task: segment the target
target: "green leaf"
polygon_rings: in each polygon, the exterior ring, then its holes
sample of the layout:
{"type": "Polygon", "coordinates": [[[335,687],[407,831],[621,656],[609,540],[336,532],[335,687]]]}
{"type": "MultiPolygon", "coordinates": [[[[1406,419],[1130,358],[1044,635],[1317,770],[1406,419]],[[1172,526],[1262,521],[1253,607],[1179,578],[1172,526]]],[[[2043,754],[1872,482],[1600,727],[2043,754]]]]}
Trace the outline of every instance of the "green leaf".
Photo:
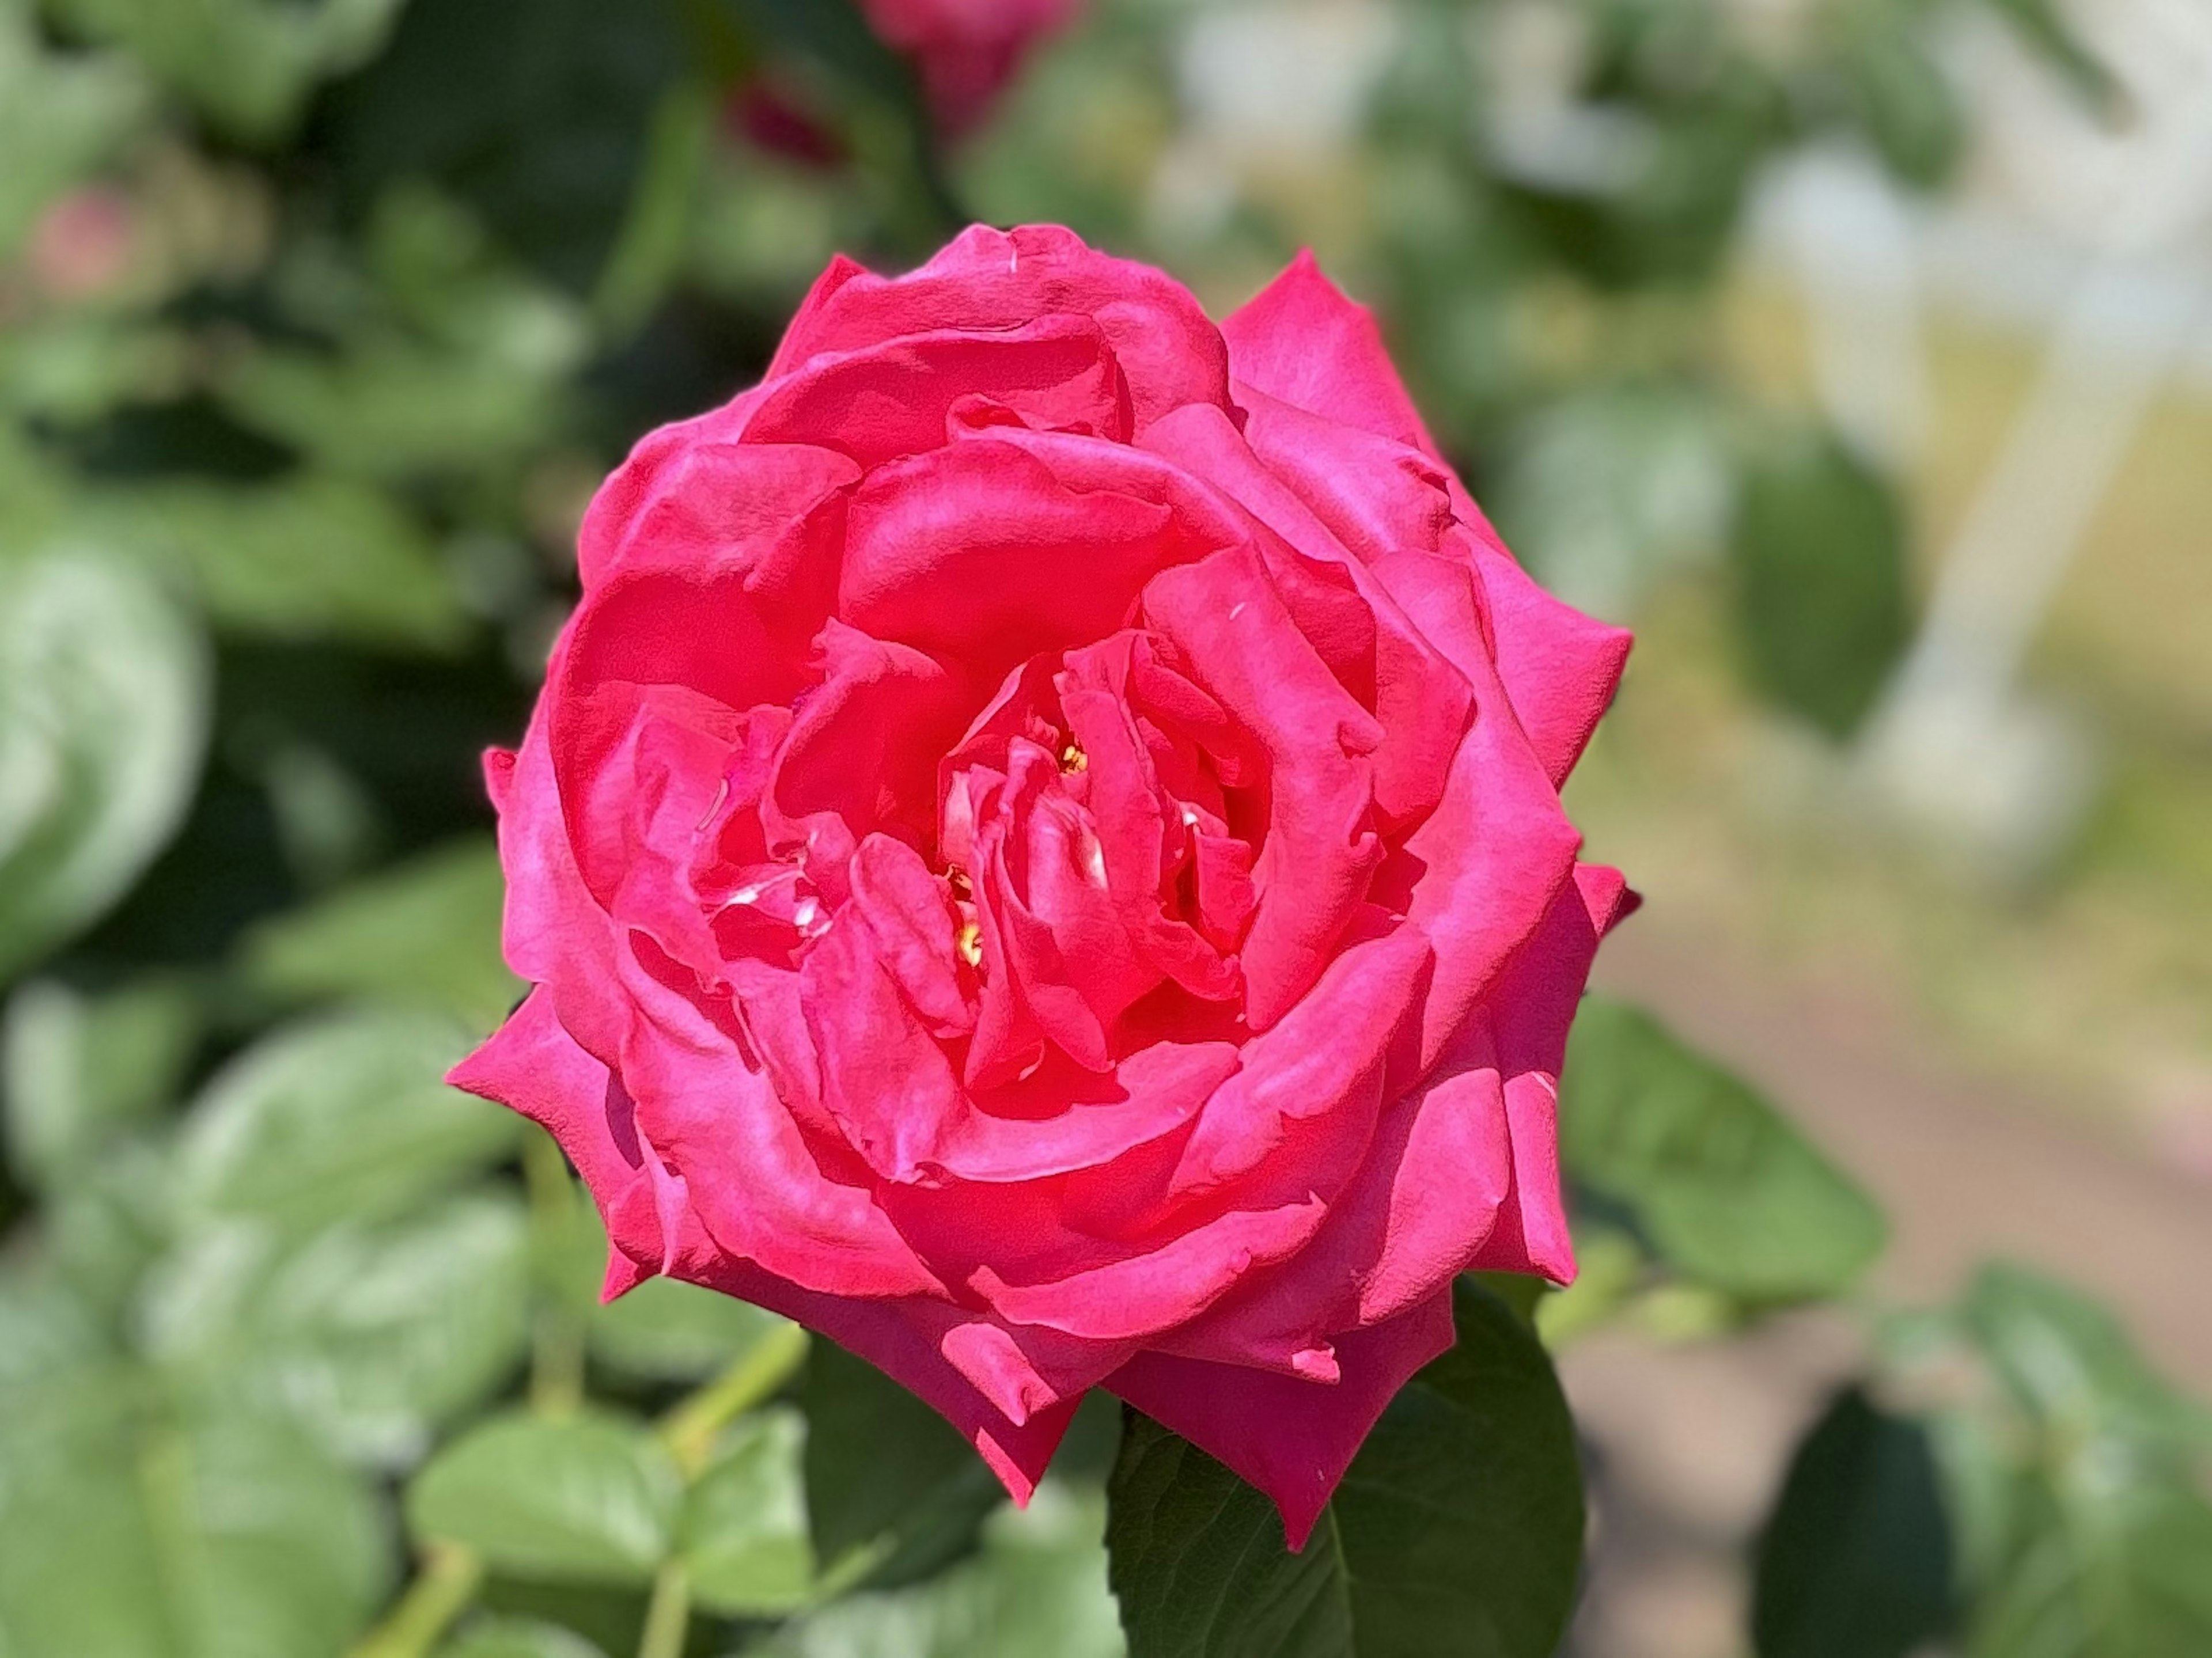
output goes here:
{"type": "Polygon", "coordinates": [[[407,7],[388,50],[362,75],[334,92],[324,110],[343,196],[366,202],[398,179],[428,179],[474,207],[503,246],[579,295],[599,280],[630,213],[659,98],[691,65],[673,7],[607,6],[596,0],[421,0],[407,7]]]}
{"type": "Polygon", "coordinates": [[[2075,26],[2057,0],[1987,0],[1987,3],[2099,114],[2109,119],[2122,114],[2129,100],[2125,88],[2102,59],[2084,43],[2075,26]]]}
{"type": "Polygon", "coordinates": [[[1753,1627],[1758,1658],[1905,1658],[1948,1632],[1953,1610],[1953,1551],[1936,1460],[1924,1427],[1878,1411],[1858,1388],[1843,1390],[1799,1446],[1757,1549],[1753,1627]]]}
{"type": "Polygon", "coordinates": [[[119,538],[177,568],[192,583],[213,622],[228,630],[291,641],[333,638],[372,645],[446,650],[463,641],[471,625],[454,583],[422,529],[380,492],[344,479],[312,474],[249,489],[191,482],[140,486],[111,499],[107,509],[119,538]]]}
{"type": "Polygon", "coordinates": [[[372,1218],[401,1213],[441,1188],[514,1152],[520,1121],[501,1108],[445,1086],[441,1075],[467,1048],[465,1033],[444,1017],[393,1010],[361,1010],[295,1023],[262,1040],[214,1079],[190,1113],[179,1144],[179,1196],[187,1215],[198,1219],[260,1218],[295,1232],[311,1231],[345,1217],[372,1218]]]}
{"type": "Polygon", "coordinates": [[[1970,1658],[2178,1658],[2212,1649],[2212,1509],[2203,1482],[2212,1418],[2152,1372],[2109,1315],[2079,1295],[2017,1266],[1985,1271],[1950,1317],[1923,1321],[1916,1334],[1944,1333],[1978,1360],[1985,1388],[1962,1387],[1960,1346],[1932,1345],[1937,1376],[1950,1378],[1931,1424],[1946,1477],[1947,1506],[1958,1519],[1969,1613],[1962,1649],[1970,1658]]]}
{"type": "Polygon", "coordinates": [[[57,196],[100,167],[149,110],[148,90],[132,64],[117,55],[51,52],[41,47],[39,31],[26,6],[0,6],[0,155],[9,159],[0,175],[0,260],[9,260],[40,212],[57,196]]]}
{"type": "Polygon", "coordinates": [[[1893,174],[1923,190],[1941,185],[1954,170],[1966,137],[1965,112],[1960,97],[1913,18],[1894,7],[1865,9],[1844,16],[1849,36],[1840,65],[1847,106],[1893,174]]]}
{"type": "Polygon", "coordinates": [[[83,549],[59,548],[21,560],[0,560],[0,980],[100,915],[130,887],[179,824],[194,789],[205,738],[208,670],[203,644],[190,621],[146,575],[117,559],[83,549]]]}
{"type": "Polygon", "coordinates": [[[114,1385],[77,1384],[59,1410],[45,1416],[43,1442],[28,1450],[21,1438],[0,1441],[0,1651],[27,1658],[335,1658],[368,1620],[392,1575],[385,1515],[374,1493],[280,1424],[237,1414],[173,1419],[142,1411],[143,1388],[119,1376],[114,1385]]]}
{"type": "Polygon", "coordinates": [[[486,1400],[518,1366],[527,1339],[527,1225],[519,1201],[484,1193],[458,1197],[421,1214],[377,1224],[343,1223],[297,1245],[252,1222],[204,1232],[155,1271],[143,1297],[147,1336],[155,1353],[211,1392],[264,1405],[293,1418],[339,1456],[386,1467],[407,1466],[426,1451],[434,1431],[486,1400]]]}
{"type": "Polygon", "coordinates": [[[233,137],[264,141],[279,136],[292,124],[317,79],[351,68],[375,52],[403,0],[46,0],[47,10],[76,33],[123,48],[233,137]]]}
{"type": "Polygon", "coordinates": [[[799,1395],[808,1424],[805,1461],[807,1512],[817,1559],[841,1576],[861,1558],[869,1582],[893,1587],[927,1575],[974,1547],[983,1517],[1001,1500],[1002,1490],[973,1449],[937,1412],[868,1363],[829,1341],[817,1340],[810,1345],[799,1395]]]}
{"type": "Polygon", "coordinates": [[[1586,1000],[1575,1024],[1561,1080],[1561,1157],[1571,1181],[1629,1211],[1664,1260],[1694,1281],[1755,1303],[1832,1296],[1848,1289],[1882,1249],[1887,1228],[1880,1209],[1745,1083],[1680,1044],[1648,1016],[1595,996],[1586,1000]]]}
{"type": "MultiPolygon", "coordinates": [[[[227,412],[248,428],[302,452],[329,471],[381,481],[425,476],[466,475],[511,462],[542,444],[567,417],[569,392],[553,373],[524,374],[513,362],[380,334],[363,338],[343,357],[284,348],[259,347],[228,365],[216,389],[227,412]]],[[[563,361],[547,367],[565,370],[573,365],[563,361]]]]}
{"type": "Polygon", "coordinates": [[[15,1405],[15,1390],[49,1386],[109,1356],[110,1346],[96,1310],[46,1263],[24,1254],[0,1262],[0,1436],[22,1416],[15,1405]]]}
{"type": "Polygon", "coordinates": [[[1831,433],[1817,430],[1759,443],[1746,467],[1731,540],[1741,646],[1752,682],[1761,695],[1838,739],[1851,734],[1869,713],[1910,638],[1909,540],[1901,507],[1890,484],[1831,433]]]}
{"type": "Polygon", "coordinates": [[[675,1547],[683,1497],[682,1475],[659,1440],[642,1424],[610,1413],[593,1412],[553,1419],[512,1415],[494,1418],[442,1450],[410,1485],[406,1505],[410,1528],[419,1541],[461,1544],[478,1551],[495,1570],[519,1576],[617,1583],[647,1583],[675,1547]]]}
{"type": "Polygon", "coordinates": [[[1147,1419],[1132,1416],[1109,1495],[1112,1580],[1133,1658],[1429,1658],[1443,1652],[1471,1658],[1551,1658],[1572,1604],[1583,1533],[1582,1483],[1572,1422],[1545,1351],[1510,1309],[1463,1279],[1455,1291],[1459,1343],[1401,1389],[1359,1452],[1302,1554],[1287,1553],[1272,1503],[1209,1457],[1147,1419]]]}
{"type": "MultiPolygon", "coordinates": [[[[727,1369],[786,1322],[776,1315],[726,1295],[677,1279],[656,1277],[592,1313],[588,1338],[593,1356],[635,1376],[675,1382],[702,1380],[727,1369]]],[[[594,1279],[605,1258],[603,1242],[592,1262],[594,1279]]]]}
{"type": "Polygon", "coordinates": [[[808,1533],[801,1459],[806,1424],[798,1412],[787,1407],[773,1407],[740,1418],[727,1430],[687,1495],[678,1547],[695,1603],[725,1616],[772,1617],[799,1608],[814,1591],[815,1560],[808,1533]]]}
{"type": "Polygon", "coordinates": [[[989,1517],[977,1555],[911,1588],[848,1594],[744,1649],[744,1658],[1122,1658],[1126,1648],[1107,1583],[1106,1559],[1101,1543],[1103,1505],[1096,1489],[1074,1486],[1054,1477],[1042,1483],[1025,1511],[1003,1504],[989,1517]]]}
{"type": "Polygon", "coordinates": [[[500,939],[505,885],[495,847],[488,836],[471,836],[353,884],[301,910],[279,915],[256,926],[242,942],[242,970],[249,981],[276,996],[300,999],[362,995],[396,1004],[427,1005],[452,1013],[475,1029],[489,1030],[512,1009],[525,988],[501,959],[500,939]]]}
{"type": "Polygon", "coordinates": [[[5,1091],[7,1145],[11,1167],[51,1189],[77,1174],[120,1133],[141,1124],[169,1102],[198,1039],[198,1011],[190,994],[175,984],[149,983],[97,998],[52,981],[25,984],[10,999],[0,1039],[0,1085],[5,1091]]]}
{"type": "Polygon", "coordinates": [[[2079,1292],[2016,1264],[1998,1264],[1979,1272],[1959,1308],[1959,1319],[2018,1406],[2039,1420],[2077,1433],[2112,1430],[2188,1455],[2212,1445],[2212,1410],[2182,1395],[2151,1368],[2112,1313],[2079,1292]]]}
{"type": "Polygon", "coordinates": [[[460,1638],[438,1649],[437,1658],[606,1658],[603,1649],[584,1637],[556,1625],[521,1619],[485,1619],[470,1627],[460,1638]]]}
{"type": "Polygon", "coordinates": [[[77,1291],[110,1316],[124,1312],[144,1271],[165,1246],[173,1227],[172,1164],[161,1145],[143,1139],[126,1138],[112,1144],[50,1198],[42,1215],[43,1243],[54,1268],[77,1291]]]}

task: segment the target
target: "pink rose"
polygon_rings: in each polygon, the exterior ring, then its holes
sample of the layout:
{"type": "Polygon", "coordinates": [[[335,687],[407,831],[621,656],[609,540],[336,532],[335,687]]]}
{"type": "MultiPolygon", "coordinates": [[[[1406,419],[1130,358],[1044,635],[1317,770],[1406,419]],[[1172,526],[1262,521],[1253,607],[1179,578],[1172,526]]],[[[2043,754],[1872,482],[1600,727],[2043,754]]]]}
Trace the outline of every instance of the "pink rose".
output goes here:
{"type": "Polygon", "coordinates": [[[1400,1383],[1453,1340],[1450,1279],[1471,1266],[1572,1276],[1554,1149],[1555,1072],[1598,938],[1625,906],[1618,873],[1584,865],[1556,793],[1611,696],[1629,641],[1545,596],[1518,568],[1429,440],[1370,321],[1304,258],[1219,329],[1162,272],[1097,253],[1065,229],[970,230],[918,272],[889,279],[837,260],[804,302],[763,383],[715,412],[652,433],[598,494],[580,536],[583,587],[520,751],[488,756],[509,884],[505,952],[537,988],[454,1080],[544,1123],[591,1185],[613,1241],[609,1294],[664,1272],[758,1302],[852,1348],[932,1403],[1024,1497],[1087,1388],[1101,1385],[1192,1440],[1273,1496],[1297,1544],[1400,1383]]]}
{"type": "Polygon", "coordinates": [[[1066,23],[1082,0],[860,0],[860,9],[877,35],[915,64],[931,112],[941,130],[954,135],[975,126],[1033,42],[1066,23]]]}

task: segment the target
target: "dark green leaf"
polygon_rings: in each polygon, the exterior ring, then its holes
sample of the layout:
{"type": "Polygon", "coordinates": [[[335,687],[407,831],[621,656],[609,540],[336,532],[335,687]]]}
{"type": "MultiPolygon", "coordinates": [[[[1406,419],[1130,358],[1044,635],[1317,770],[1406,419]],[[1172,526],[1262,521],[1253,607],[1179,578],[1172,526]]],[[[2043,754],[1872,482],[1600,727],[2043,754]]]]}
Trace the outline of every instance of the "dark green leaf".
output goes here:
{"type": "Polygon", "coordinates": [[[1887,1227],[1878,1208],[1742,1081],[1681,1045],[1647,1015],[1595,996],[1586,1001],[1577,1020],[1561,1080],[1561,1157],[1571,1179],[1628,1210],[1668,1263],[1697,1282],[1754,1302],[1834,1295],[1849,1287],[1881,1251],[1887,1227]]]}
{"type": "Polygon", "coordinates": [[[437,1007],[463,1020],[472,1029],[488,1031],[515,1005],[524,988],[500,957],[501,920],[505,887],[495,847],[488,838],[470,837],[350,884],[306,909],[281,915],[256,927],[243,941],[243,971],[252,983],[280,996],[303,999],[356,995],[437,1007]]]}
{"type": "Polygon", "coordinates": [[[973,1547],[981,1520],[1001,1498],[1001,1488],[970,1446],[936,1412],[868,1363],[825,1339],[811,1344],[799,1395],[808,1423],[805,1463],[807,1508],[815,1553],[826,1571],[848,1571],[854,1556],[866,1553],[872,1582],[888,1587],[925,1576],[973,1547]]]}
{"type": "Polygon", "coordinates": [[[196,627],[146,575],[123,562],[80,548],[58,548],[29,558],[0,559],[0,981],[102,914],[127,890],[181,821],[198,773],[206,727],[207,664],[196,627]]]}
{"type": "Polygon", "coordinates": [[[802,1418],[787,1407],[774,1407],[741,1418],[729,1428],[687,1494],[678,1547],[695,1602],[709,1611],[726,1616],[767,1617],[786,1613],[804,1603],[815,1588],[815,1560],[808,1533],[801,1461],[805,1427],[802,1418]]]}
{"type": "Polygon", "coordinates": [[[340,188],[364,205],[395,179],[428,179],[474,206],[506,246],[580,295],[597,282],[627,219],[659,97],[688,67],[672,7],[654,3],[609,7],[592,0],[416,0],[404,11],[388,52],[331,98],[325,139],[337,165],[340,188]]]}
{"type": "Polygon", "coordinates": [[[1843,1391],[1800,1445],[1757,1550],[1753,1627],[1758,1658],[1905,1658],[1948,1631],[1952,1611],[1954,1559],[1936,1461],[1923,1427],[1879,1412],[1856,1387],[1843,1391]]]}
{"type": "Polygon", "coordinates": [[[1209,1457],[1143,1418],[1131,1418],[1109,1492],[1112,1579],[1133,1658],[1429,1658],[1443,1652],[1471,1658],[1550,1658],[1572,1604],[1584,1529],[1581,1478],[1572,1422],[1543,1347],[1505,1306],[1465,1280],[1455,1290],[1459,1343],[1408,1383],[1370,1436],[1301,1555],[1287,1553],[1273,1504],[1209,1457]]]}
{"type": "Polygon", "coordinates": [[[260,1218],[295,1231],[312,1230],[346,1217],[377,1218],[402,1212],[441,1188],[513,1151],[520,1121],[505,1110],[445,1086],[442,1073],[467,1050],[466,1032],[441,1017],[396,1011],[363,1010],[291,1025],[258,1043],[214,1079],[191,1112],[179,1145],[180,1199],[191,1218],[260,1218]]]}
{"type": "Polygon", "coordinates": [[[1745,469],[1731,543],[1742,645],[1751,677],[1761,694],[1836,738],[1850,735],[1870,711],[1909,638],[1908,536],[1901,507],[1891,486],[1832,434],[1822,431],[1761,442],[1745,469]]]}
{"type": "Polygon", "coordinates": [[[520,1576],[615,1583],[647,1582],[674,1548],[684,1491],[680,1474],[660,1441],[645,1425],[623,1417],[595,1412],[555,1419],[514,1415],[492,1419],[441,1451],[412,1481],[406,1498],[410,1527],[420,1541],[459,1543],[477,1550],[497,1570],[520,1576]]]}

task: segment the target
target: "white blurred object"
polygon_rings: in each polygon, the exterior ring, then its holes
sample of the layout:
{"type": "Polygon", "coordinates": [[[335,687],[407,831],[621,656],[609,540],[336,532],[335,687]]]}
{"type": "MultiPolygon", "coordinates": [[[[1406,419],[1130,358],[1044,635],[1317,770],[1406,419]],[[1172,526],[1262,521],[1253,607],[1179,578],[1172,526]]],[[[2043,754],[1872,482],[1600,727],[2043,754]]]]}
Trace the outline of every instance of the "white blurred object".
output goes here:
{"type": "MultiPolygon", "coordinates": [[[[2155,45],[2156,72],[2130,84],[2141,113],[2129,137],[2076,135],[2081,161],[2074,175],[2086,218],[2073,228],[2101,252],[2057,320],[2033,389],[1984,480],[1941,567],[1923,627],[1869,728],[1859,757],[1863,774],[1892,807],[2000,872],[2021,873],[2063,847],[2087,806],[2094,780],[2088,743],[2061,714],[2021,691],[2021,669],[2091,520],[2205,312],[2202,285],[2147,282],[2146,266],[2203,227],[2212,210],[2212,9],[2191,0],[2138,0],[2100,14],[2095,43],[2123,72],[2147,60],[2145,39],[2155,45]],[[2134,349],[2112,350],[2115,335],[2128,335],[2134,349]]],[[[2045,181],[2055,201],[2068,170],[2053,161],[2045,181]]]]}
{"type": "Polygon", "coordinates": [[[1196,9],[1179,42],[1176,74],[1187,118],[1157,164],[1150,205],[1165,228],[1202,234],[1216,228],[1234,211],[1246,180],[1256,173],[1313,167],[1344,152],[1353,141],[1397,39],[1395,9],[1368,0],[1229,0],[1196,9]]]}
{"type": "Polygon", "coordinates": [[[1857,149],[1834,146],[1812,149],[1783,166],[1766,186],[1761,213],[1776,222],[1806,301],[1816,388],[1829,419],[1863,454],[1894,470],[1911,465],[1921,448],[1927,425],[1929,392],[1922,315],[1918,227],[1899,192],[1870,157],[1857,149]]]}

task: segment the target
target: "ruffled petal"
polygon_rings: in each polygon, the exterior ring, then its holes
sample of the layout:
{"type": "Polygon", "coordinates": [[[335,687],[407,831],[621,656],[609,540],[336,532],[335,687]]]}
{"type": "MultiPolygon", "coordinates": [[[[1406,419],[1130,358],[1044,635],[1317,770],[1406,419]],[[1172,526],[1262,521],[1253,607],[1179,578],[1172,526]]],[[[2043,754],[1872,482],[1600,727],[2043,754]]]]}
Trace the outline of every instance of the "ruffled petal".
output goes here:
{"type": "Polygon", "coordinates": [[[625,1200],[649,1193],[651,1184],[632,1117],[630,1102],[606,1068],[578,1045],[559,1022],[550,993],[541,987],[533,989],[494,1035],[447,1075],[453,1086],[509,1107],[550,1133],[585,1181],[608,1224],[611,1242],[617,1253],[633,1261],[659,1265],[665,1244],[652,1203],[625,1200]]]}
{"type": "Polygon", "coordinates": [[[838,595],[838,616],[864,633],[960,660],[992,682],[1029,655],[1095,641],[1120,627],[1143,583],[1156,572],[1211,550],[1190,546],[1176,513],[1158,501],[1112,489],[1073,489],[1022,446],[992,437],[978,437],[886,466],[871,476],[854,500],[838,595]]]}
{"type": "Polygon", "coordinates": [[[1573,1281],[1576,1266],[1559,1172],[1557,1114],[1559,1077],[1572,1021],[1601,938],[1623,915],[1632,898],[1618,870],[1582,864],[1538,931],[1504,976],[1487,1005],[1512,1146],[1513,1191],[1497,1229],[1473,1264],[1494,1270],[1534,1272],[1563,1284],[1573,1281]]]}
{"type": "Polygon", "coordinates": [[[986,331],[1012,329],[1048,315],[1073,314],[1093,318],[1105,335],[1128,383],[1134,426],[1138,433],[1170,410],[1192,401],[1228,405],[1228,347],[1188,291],[1158,269],[1097,253],[1069,231],[1052,226],[1022,227],[1008,232],[979,226],[966,230],[926,265],[903,276],[882,277],[854,268],[824,279],[789,328],[769,374],[771,380],[822,353],[862,349],[903,336],[941,331],[986,331]]]}
{"type": "Polygon", "coordinates": [[[1248,729],[1269,754],[1268,829],[1254,870],[1255,908],[1242,952],[1250,1026],[1261,1031],[1281,1018],[1319,977],[1384,855],[1372,823],[1372,756],[1383,742],[1382,728],[1339,683],[1297,629],[1256,551],[1246,546],[1160,574],[1145,591],[1146,619],[1200,668],[1206,687],[1248,729]]]}
{"type": "Polygon", "coordinates": [[[820,354],[787,377],[769,383],[746,427],[747,442],[814,445],[837,452],[867,469],[939,447],[946,440],[948,414],[961,401],[979,395],[1048,428],[1075,431],[1121,444],[1132,428],[1127,388],[1099,325],[1088,318],[1054,313],[1004,333],[939,331],[905,336],[851,351],[820,354]]]}
{"type": "Polygon", "coordinates": [[[1456,755],[1438,807],[1391,857],[1376,880],[1376,899],[1406,914],[1428,934],[1436,950],[1437,967],[1426,1005],[1418,1066],[1398,1082],[1408,1087],[1431,1071],[1473,1011],[1544,919],[1571,878],[1580,838],[1514,714],[1489,657],[1477,592],[1469,568],[1456,560],[1416,553],[1394,556],[1376,568],[1404,610],[1421,617],[1425,635],[1466,677],[1474,694],[1477,714],[1456,755]]]}

